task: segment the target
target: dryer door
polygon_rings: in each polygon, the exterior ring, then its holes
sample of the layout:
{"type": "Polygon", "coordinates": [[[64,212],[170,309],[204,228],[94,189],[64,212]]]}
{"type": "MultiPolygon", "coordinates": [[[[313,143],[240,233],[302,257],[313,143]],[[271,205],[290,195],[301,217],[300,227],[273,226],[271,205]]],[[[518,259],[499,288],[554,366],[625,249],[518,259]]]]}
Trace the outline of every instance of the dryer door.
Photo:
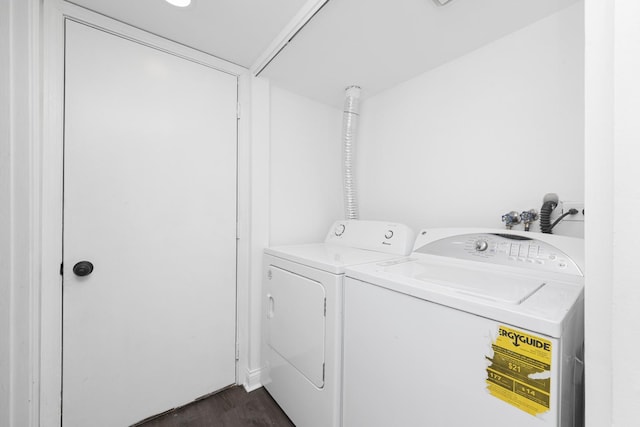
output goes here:
{"type": "Polygon", "coordinates": [[[268,333],[267,338],[267,344],[316,386],[321,388],[324,384],[325,298],[325,289],[321,283],[271,265],[268,272],[268,278],[266,285],[268,333]]]}

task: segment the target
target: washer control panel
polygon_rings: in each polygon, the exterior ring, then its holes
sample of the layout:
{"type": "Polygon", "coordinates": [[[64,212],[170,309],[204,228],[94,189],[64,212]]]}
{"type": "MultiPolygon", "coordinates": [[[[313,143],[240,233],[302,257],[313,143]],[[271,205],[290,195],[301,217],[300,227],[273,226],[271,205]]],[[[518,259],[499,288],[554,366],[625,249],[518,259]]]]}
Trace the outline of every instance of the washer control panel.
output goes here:
{"type": "Polygon", "coordinates": [[[343,220],[341,221],[336,221],[331,227],[325,239],[325,243],[331,243],[350,247],[375,251],[403,256],[411,253],[415,238],[413,231],[403,224],[378,221],[350,220],[343,220]]]}
{"type": "Polygon", "coordinates": [[[430,242],[416,249],[415,253],[420,253],[503,265],[508,265],[544,271],[549,271],[583,276],[581,270],[572,259],[558,248],[546,242],[534,238],[530,238],[519,235],[496,233],[473,233],[449,237],[430,242]]]}

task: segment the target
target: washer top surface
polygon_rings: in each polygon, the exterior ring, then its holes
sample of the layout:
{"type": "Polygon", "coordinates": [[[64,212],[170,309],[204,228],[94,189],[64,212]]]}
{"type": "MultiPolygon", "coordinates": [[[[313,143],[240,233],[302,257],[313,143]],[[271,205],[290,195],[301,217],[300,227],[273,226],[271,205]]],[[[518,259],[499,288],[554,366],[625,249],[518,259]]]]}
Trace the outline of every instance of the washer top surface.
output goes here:
{"type": "Polygon", "coordinates": [[[330,243],[318,243],[314,244],[308,244],[267,248],[265,250],[265,254],[288,260],[334,274],[344,274],[345,268],[351,266],[368,263],[372,263],[399,258],[399,255],[349,247],[330,243]]]}
{"type": "Polygon", "coordinates": [[[410,257],[346,268],[346,276],[439,304],[528,328],[558,338],[562,333],[564,321],[577,302],[583,298],[583,278],[580,267],[569,254],[575,252],[581,242],[577,239],[554,236],[552,245],[542,237],[534,233],[506,233],[502,230],[457,230],[428,232],[437,238],[419,238],[410,257]]]}
{"type": "Polygon", "coordinates": [[[515,273],[510,273],[485,269],[472,269],[455,263],[433,262],[426,262],[415,258],[413,261],[392,265],[386,268],[386,272],[392,275],[405,277],[435,285],[434,289],[440,288],[444,292],[450,292],[477,297],[486,300],[511,304],[520,304],[546,284],[543,279],[515,273]]]}

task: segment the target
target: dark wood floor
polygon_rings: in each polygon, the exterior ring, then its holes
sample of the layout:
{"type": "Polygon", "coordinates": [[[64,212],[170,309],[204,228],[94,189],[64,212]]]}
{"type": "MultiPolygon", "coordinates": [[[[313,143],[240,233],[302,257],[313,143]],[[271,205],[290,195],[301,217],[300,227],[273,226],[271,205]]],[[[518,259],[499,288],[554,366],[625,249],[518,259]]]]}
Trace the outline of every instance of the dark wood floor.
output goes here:
{"type": "Polygon", "coordinates": [[[210,426],[231,427],[260,427],[264,426],[277,427],[295,427],[295,426],[263,387],[248,394],[242,386],[234,386],[215,394],[171,411],[159,417],[137,424],[136,427],[206,427],[210,426]]]}

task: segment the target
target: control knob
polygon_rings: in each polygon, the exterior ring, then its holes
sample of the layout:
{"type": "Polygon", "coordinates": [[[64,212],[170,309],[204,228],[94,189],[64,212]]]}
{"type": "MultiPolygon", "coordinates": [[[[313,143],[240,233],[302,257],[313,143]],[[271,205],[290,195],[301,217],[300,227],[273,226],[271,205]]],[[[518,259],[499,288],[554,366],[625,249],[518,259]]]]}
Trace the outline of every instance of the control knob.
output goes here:
{"type": "Polygon", "coordinates": [[[339,224],[335,227],[334,234],[339,237],[340,236],[344,233],[345,229],[346,228],[344,224],[339,224]]]}
{"type": "Polygon", "coordinates": [[[475,247],[476,251],[481,252],[486,251],[488,248],[488,242],[485,240],[477,240],[475,243],[475,247]]]}

